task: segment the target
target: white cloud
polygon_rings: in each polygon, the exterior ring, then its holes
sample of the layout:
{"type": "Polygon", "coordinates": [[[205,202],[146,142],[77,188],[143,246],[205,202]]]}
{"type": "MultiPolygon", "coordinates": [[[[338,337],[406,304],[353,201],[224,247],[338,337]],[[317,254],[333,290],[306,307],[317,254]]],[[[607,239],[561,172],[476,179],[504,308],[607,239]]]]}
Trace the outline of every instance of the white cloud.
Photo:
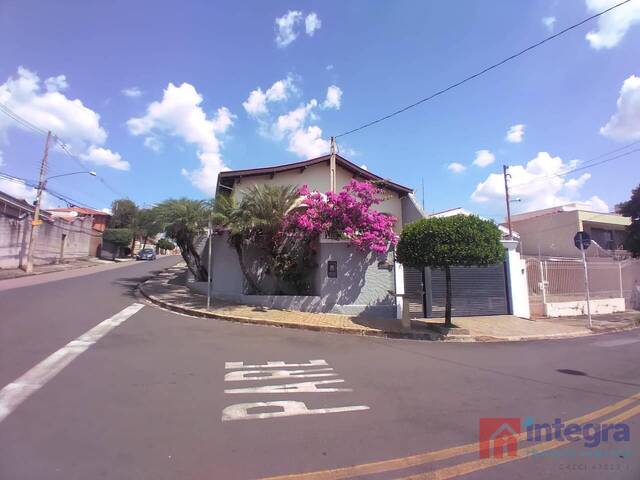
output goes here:
{"type": "Polygon", "coordinates": [[[162,143],[158,138],[153,136],[149,136],[144,139],[144,146],[148,148],[157,153],[161,151],[163,147],[162,143]]]}
{"type": "Polygon", "coordinates": [[[325,67],[327,71],[330,71],[334,69],[334,65],[332,64],[330,64],[325,67]]]}
{"type": "Polygon", "coordinates": [[[302,12],[293,10],[295,11],[289,11],[284,15],[275,19],[276,31],[276,38],[275,40],[278,47],[283,48],[293,42],[298,37],[297,28],[297,24],[302,20],[302,12]]]}
{"type": "Polygon", "coordinates": [[[276,116],[268,108],[269,102],[284,101],[291,99],[291,92],[299,93],[290,76],[285,80],[277,81],[265,92],[260,88],[253,90],[243,105],[249,116],[255,119],[258,124],[258,132],[265,137],[274,140],[287,140],[287,150],[303,158],[316,157],[328,153],[329,149],[329,141],[322,137],[322,129],[317,125],[311,124],[319,118],[317,112],[322,109],[339,109],[341,105],[342,91],[337,85],[332,85],[328,87],[325,100],[320,104],[314,97],[305,103],[301,103],[296,107],[276,116]]]}
{"type": "Polygon", "coordinates": [[[220,152],[221,142],[218,136],[224,134],[233,124],[234,115],[225,107],[219,108],[213,118],[208,118],[201,106],[203,98],[191,84],[183,83],[179,86],[169,83],[163,94],[162,100],[152,102],[147,108],[146,114],[142,117],[129,119],[126,124],[133,135],[157,136],[162,133],[180,137],[186,142],[197,146],[201,168],[187,173],[193,184],[205,193],[213,195],[216,188],[218,173],[226,168],[220,152]]]}
{"type": "Polygon", "coordinates": [[[311,99],[307,104],[299,107],[285,114],[279,116],[273,125],[272,130],[273,136],[277,139],[281,139],[286,135],[302,128],[308,117],[315,118],[313,110],[317,105],[317,100],[311,99]]]}
{"type": "MultiPolygon", "coordinates": [[[[581,189],[591,177],[590,174],[583,174],[576,178],[566,178],[558,175],[575,168],[580,162],[576,160],[565,162],[559,157],[552,157],[548,152],[541,152],[525,165],[514,165],[509,167],[510,181],[510,197],[522,199],[516,208],[526,211],[541,209],[578,201],[581,189]]],[[[472,200],[479,203],[492,203],[496,205],[503,205],[505,192],[503,174],[491,173],[484,181],[479,183],[471,196],[472,200]]],[[[591,208],[598,211],[608,211],[608,206],[596,195],[587,200],[591,208]]]]}
{"type": "Polygon", "coordinates": [[[315,31],[321,28],[322,23],[321,21],[315,12],[311,12],[310,14],[306,16],[305,21],[305,30],[307,35],[312,36],[314,35],[315,31]]]}
{"type": "Polygon", "coordinates": [[[100,211],[106,213],[110,215],[112,215],[112,209],[110,208],[104,208],[100,209],[100,211]]]}
{"type": "MultiPolygon", "coordinates": [[[[28,121],[44,129],[50,129],[78,150],[84,150],[89,144],[102,145],[106,140],[107,134],[100,124],[100,116],[94,111],[88,108],[78,99],[70,99],[56,89],[67,83],[58,77],[52,77],[46,80],[54,90],[42,90],[42,83],[37,74],[23,67],[19,67],[17,77],[9,77],[6,82],[0,85],[0,102],[28,121]]],[[[0,133],[11,127],[26,128],[5,116],[0,116],[0,133]]]]}
{"type": "Polygon", "coordinates": [[[452,162],[447,166],[448,170],[449,170],[454,173],[461,173],[465,171],[467,167],[460,163],[456,162],[452,162]]]}
{"type": "Polygon", "coordinates": [[[365,164],[361,164],[360,167],[361,168],[365,170],[368,170],[368,166],[365,164]]]}
{"type": "MultiPolygon", "coordinates": [[[[15,180],[11,180],[4,178],[0,178],[0,191],[19,199],[23,199],[31,204],[35,201],[37,190],[34,188],[20,181],[15,180]]],[[[49,195],[46,191],[43,191],[41,203],[43,209],[53,208],[59,205],[57,200],[49,195]]]]}
{"type": "MultiPolygon", "coordinates": [[[[640,2],[633,1],[612,10],[598,18],[598,25],[597,30],[593,30],[586,34],[586,38],[593,49],[609,49],[615,47],[623,38],[631,26],[640,22],[640,2]]],[[[586,0],[586,4],[587,8],[590,13],[596,13],[611,7],[619,2],[619,0],[586,0]]]]}
{"type": "Polygon", "coordinates": [[[511,143],[519,143],[523,141],[525,126],[524,124],[517,124],[512,126],[511,126],[506,135],[505,140],[511,143]]]}
{"type": "Polygon", "coordinates": [[[613,114],[605,126],[600,129],[600,133],[605,136],[618,140],[635,140],[640,138],[640,77],[631,74],[623,83],[617,103],[617,112],[613,114]]]}
{"type": "Polygon", "coordinates": [[[101,147],[91,146],[86,153],[79,155],[82,159],[99,166],[105,166],[119,170],[129,170],[130,166],[127,161],[122,160],[121,155],[110,150],[101,147]]]}
{"type": "Polygon", "coordinates": [[[59,75],[55,77],[49,77],[44,81],[45,89],[49,92],[53,92],[62,91],[68,88],[68,84],[66,80],[66,75],[59,75]]]}
{"type": "MultiPolygon", "coordinates": [[[[19,66],[16,77],[9,77],[0,87],[0,102],[29,122],[45,130],[50,130],[69,145],[71,149],[81,154],[86,153],[88,148],[92,146],[101,146],[106,142],[107,133],[100,123],[100,115],[83,104],[81,100],[69,98],[61,92],[69,87],[64,74],[48,78],[43,82],[36,73],[19,66]]],[[[11,128],[28,128],[3,115],[0,119],[0,136],[11,128]]]]}
{"type": "Polygon", "coordinates": [[[259,87],[251,92],[246,101],[242,104],[246,112],[251,116],[255,117],[267,114],[268,110],[267,103],[283,101],[287,100],[293,94],[297,92],[294,80],[290,74],[284,79],[278,80],[265,92],[259,87]]]}
{"type": "Polygon", "coordinates": [[[313,158],[329,153],[330,144],[328,140],[322,138],[322,131],[320,127],[316,126],[309,126],[306,130],[300,129],[294,131],[290,138],[289,143],[288,150],[303,158],[313,158]]]}
{"type": "Polygon", "coordinates": [[[322,105],[322,108],[327,109],[331,108],[339,110],[341,106],[341,100],[343,92],[337,85],[332,85],[327,88],[326,98],[322,105]]]}
{"type": "Polygon", "coordinates": [[[134,86],[132,87],[125,88],[120,92],[125,96],[134,98],[139,97],[143,94],[143,91],[138,87],[134,86]]]}
{"type": "Polygon", "coordinates": [[[553,32],[555,26],[556,20],[556,18],[552,16],[547,16],[549,17],[543,17],[541,20],[543,24],[549,32],[553,32]]]}
{"type": "Polygon", "coordinates": [[[495,161],[495,155],[488,150],[485,149],[476,151],[476,156],[473,162],[473,164],[479,167],[483,168],[491,164],[495,161]]]}

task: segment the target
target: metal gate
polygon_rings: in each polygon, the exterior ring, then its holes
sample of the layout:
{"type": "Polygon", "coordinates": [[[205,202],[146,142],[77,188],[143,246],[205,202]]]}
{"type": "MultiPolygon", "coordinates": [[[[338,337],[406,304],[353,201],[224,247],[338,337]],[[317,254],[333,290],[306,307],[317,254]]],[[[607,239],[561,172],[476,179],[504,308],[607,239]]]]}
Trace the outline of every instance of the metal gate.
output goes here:
{"type": "MultiPolygon", "coordinates": [[[[452,297],[452,316],[474,316],[510,314],[509,298],[504,263],[493,266],[485,267],[451,267],[452,297]]],[[[446,282],[444,270],[426,269],[424,277],[425,289],[423,285],[423,276],[421,270],[405,268],[405,292],[409,302],[410,313],[415,317],[440,318],[444,317],[446,297],[446,282]]]]}
{"type": "Polygon", "coordinates": [[[405,297],[408,301],[410,314],[414,318],[420,318],[424,317],[424,298],[423,277],[423,273],[421,270],[405,266],[404,271],[405,297]]]}

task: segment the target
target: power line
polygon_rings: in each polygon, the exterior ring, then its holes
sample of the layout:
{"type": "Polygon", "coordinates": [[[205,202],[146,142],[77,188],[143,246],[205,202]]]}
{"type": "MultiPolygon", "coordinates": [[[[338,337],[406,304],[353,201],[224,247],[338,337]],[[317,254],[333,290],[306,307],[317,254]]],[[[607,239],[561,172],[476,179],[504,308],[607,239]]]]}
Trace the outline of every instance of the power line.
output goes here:
{"type": "MultiPolygon", "coordinates": [[[[68,145],[63,142],[60,138],[54,135],[54,139],[63,151],[67,155],[75,161],[79,165],[83,168],[89,168],[85,162],[81,158],[74,154],[70,151],[68,145]]],[[[108,189],[113,193],[121,197],[126,197],[126,196],[108,184],[104,178],[100,176],[97,176],[98,180],[108,189]]]]}
{"type": "Polygon", "coordinates": [[[0,104],[0,111],[15,121],[19,123],[23,126],[37,133],[45,135],[48,133],[39,127],[38,127],[25,119],[10,109],[4,104],[0,104]]]}
{"type": "Polygon", "coordinates": [[[513,188],[530,185],[542,181],[565,176],[575,172],[601,165],[617,159],[625,157],[634,153],[640,152],[640,148],[636,149],[593,163],[596,160],[625,149],[637,144],[640,143],[640,140],[627,145],[595,157],[587,161],[583,165],[560,173],[536,178],[528,182],[522,182],[514,185],[510,185],[510,188],[513,188]]]}
{"type": "MultiPolygon", "coordinates": [[[[76,200],[70,197],[55,190],[45,187],[44,190],[52,196],[61,200],[69,205],[81,206],[87,208],[94,210],[98,210],[96,208],[91,206],[87,204],[76,200]]],[[[29,180],[24,178],[15,176],[2,172],[0,172],[0,178],[19,184],[25,185],[32,188],[38,188],[38,184],[34,181],[29,180]]]]}
{"type": "Polygon", "coordinates": [[[502,60],[487,67],[482,70],[467,77],[451,85],[413,103],[400,109],[357,127],[335,136],[335,138],[339,138],[351,134],[369,127],[393,117],[443,94],[488,72],[499,67],[508,62],[576,28],[613,10],[633,0],[625,0],[608,8],[562,30],[555,34],[551,35],[536,43],[502,60]]]}
{"type": "MultiPolygon", "coordinates": [[[[47,135],[47,131],[33,124],[15,112],[5,105],[0,103],[0,111],[21,125],[37,133],[47,135]]],[[[63,142],[56,134],[53,134],[53,138],[65,153],[83,168],[89,168],[85,162],[70,151],[68,145],[63,142]]],[[[98,180],[108,189],[113,193],[121,197],[127,197],[106,182],[106,180],[101,176],[97,175],[98,180]]]]}

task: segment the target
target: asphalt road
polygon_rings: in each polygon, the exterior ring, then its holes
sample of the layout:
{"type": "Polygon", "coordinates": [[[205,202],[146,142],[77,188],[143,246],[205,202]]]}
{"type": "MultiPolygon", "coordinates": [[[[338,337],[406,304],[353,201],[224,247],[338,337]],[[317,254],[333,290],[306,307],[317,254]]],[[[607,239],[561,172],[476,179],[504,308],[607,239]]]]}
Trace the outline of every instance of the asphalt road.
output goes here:
{"type": "Polygon", "coordinates": [[[640,479],[640,400],[628,398],[640,392],[640,335],[637,331],[578,339],[517,343],[449,344],[361,337],[246,325],[181,316],[148,305],[129,307],[142,301],[133,292],[136,284],[177,259],[168,258],[73,276],[68,271],[47,281],[41,277],[12,285],[0,284],[0,479],[246,479],[316,472],[299,478],[371,478],[560,479],[640,479]],[[630,440],[610,438],[588,448],[583,437],[574,442],[520,442],[517,457],[481,460],[478,451],[479,420],[485,417],[534,418],[536,423],[566,422],[586,414],[578,423],[624,423],[630,432],[630,440]],[[269,362],[284,362],[301,366],[265,365],[269,362]],[[317,391],[313,389],[344,389],[349,391],[317,391]]]}

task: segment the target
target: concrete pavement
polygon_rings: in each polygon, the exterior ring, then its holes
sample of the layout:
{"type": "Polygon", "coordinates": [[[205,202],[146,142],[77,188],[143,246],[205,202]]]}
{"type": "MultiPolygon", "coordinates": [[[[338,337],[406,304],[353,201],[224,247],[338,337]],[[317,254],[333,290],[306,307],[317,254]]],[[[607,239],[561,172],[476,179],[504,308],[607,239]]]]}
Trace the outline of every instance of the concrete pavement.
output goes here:
{"type": "MultiPolygon", "coordinates": [[[[639,401],[640,383],[636,360],[640,354],[640,335],[635,331],[558,341],[515,343],[441,343],[354,336],[240,324],[183,316],[146,305],[88,347],[0,422],[0,479],[247,479],[294,474],[293,478],[459,478],[478,479],[596,478],[637,479],[640,475],[639,401]],[[532,417],[539,421],[568,420],[583,416],[590,422],[617,417],[629,425],[631,441],[618,445],[603,442],[594,450],[580,442],[540,446],[553,455],[524,456],[527,441],[520,441],[520,457],[505,463],[480,463],[477,448],[480,417],[532,417]],[[341,391],[309,391],[311,387],[281,388],[285,385],[333,380],[316,388],[337,388],[341,391]],[[246,413],[267,418],[242,418],[242,404],[264,404],[246,413]],[[281,418],[272,402],[288,402],[284,410],[298,414],[281,418]],[[326,413],[304,414],[299,401],[309,410],[325,409],[326,413]],[[369,407],[335,412],[333,408],[369,407]],[[223,422],[224,412],[237,417],[223,422]],[[266,362],[292,362],[296,367],[266,362]],[[311,476],[300,476],[305,472],[321,472],[311,476]],[[597,451],[602,455],[582,456],[597,451]]],[[[0,389],[85,333],[140,300],[132,294],[135,284],[173,261],[168,259],[0,292],[0,389]]]]}
{"type": "Polygon", "coordinates": [[[471,342],[512,341],[571,338],[609,331],[618,331],[636,328],[640,325],[640,312],[621,315],[595,317],[593,328],[588,328],[586,319],[577,318],[540,320],[532,321],[509,315],[462,317],[454,317],[454,329],[444,329],[444,319],[412,319],[410,328],[404,328],[397,319],[374,318],[361,315],[301,312],[239,304],[215,298],[211,307],[207,308],[206,296],[196,292],[187,286],[186,268],[182,262],[151,278],[140,285],[140,292],[152,302],[170,310],[190,315],[237,322],[282,327],[390,338],[402,338],[418,340],[434,340],[471,342]]]}

